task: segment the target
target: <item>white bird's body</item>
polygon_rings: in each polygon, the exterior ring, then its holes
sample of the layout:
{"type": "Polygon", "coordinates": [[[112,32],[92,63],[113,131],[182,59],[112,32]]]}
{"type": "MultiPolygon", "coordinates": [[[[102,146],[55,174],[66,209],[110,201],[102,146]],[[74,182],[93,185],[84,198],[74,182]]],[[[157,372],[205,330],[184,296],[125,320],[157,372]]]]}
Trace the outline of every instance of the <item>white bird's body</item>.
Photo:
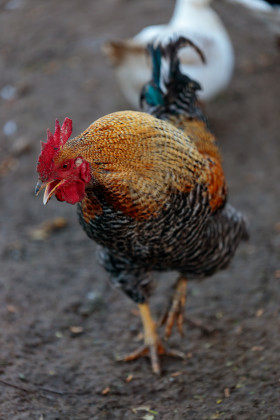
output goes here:
{"type": "Polygon", "coordinates": [[[175,37],[182,36],[189,39],[199,47],[205,56],[206,64],[202,63],[201,59],[192,48],[183,48],[180,53],[181,71],[200,83],[202,89],[199,93],[199,99],[206,101],[210,100],[223,90],[229,82],[232,76],[234,65],[234,53],[230,39],[224,26],[217,14],[209,5],[210,0],[177,0],[172,18],[168,24],[151,26],[145,28],[133,38],[128,40],[108,43],[105,49],[105,53],[110,59],[114,66],[119,83],[124,95],[130,104],[139,109],[139,97],[143,85],[149,81],[151,73],[151,65],[147,57],[146,50],[147,44],[152,42],[166,44],[175,37]]]}

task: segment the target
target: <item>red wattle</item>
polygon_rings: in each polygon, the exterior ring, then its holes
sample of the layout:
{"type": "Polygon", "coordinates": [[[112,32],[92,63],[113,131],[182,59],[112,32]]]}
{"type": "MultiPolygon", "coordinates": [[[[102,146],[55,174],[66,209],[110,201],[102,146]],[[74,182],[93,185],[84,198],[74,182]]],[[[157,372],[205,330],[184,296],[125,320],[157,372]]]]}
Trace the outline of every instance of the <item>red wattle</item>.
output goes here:
{"type": "Polygon", "coordinates": [[[60,188],[58,188],[55,194],[57,199],[60,201],[65,201],[69,203],[70,204],[75,204],[79,202],[84,198],[85,194],[85,186],[84,182],[80,181],[74,181],[69,184],[65,185],[64,185],[60,188]]]}

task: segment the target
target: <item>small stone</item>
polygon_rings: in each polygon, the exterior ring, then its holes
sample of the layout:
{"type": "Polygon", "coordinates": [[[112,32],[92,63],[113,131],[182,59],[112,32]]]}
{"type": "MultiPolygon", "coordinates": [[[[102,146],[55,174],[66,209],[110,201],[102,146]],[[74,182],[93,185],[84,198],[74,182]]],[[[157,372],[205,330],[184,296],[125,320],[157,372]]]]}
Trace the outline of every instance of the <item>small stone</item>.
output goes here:
{"type": "Polygon", "coordinates": [[[5,123],[3,128],[3,132],[6,136],[10,136],[16,133],[17,129],[17,125],[15,121],[14,120],[10,120],[5,123]]]}
{"type": "Polygon", "coordinates": [[[0,95],[2,99],[9,101],[9,100],[13,100],[16,96],[16,88],[14,86],[10,85],[5,85],[0,91],[0,95]]]}

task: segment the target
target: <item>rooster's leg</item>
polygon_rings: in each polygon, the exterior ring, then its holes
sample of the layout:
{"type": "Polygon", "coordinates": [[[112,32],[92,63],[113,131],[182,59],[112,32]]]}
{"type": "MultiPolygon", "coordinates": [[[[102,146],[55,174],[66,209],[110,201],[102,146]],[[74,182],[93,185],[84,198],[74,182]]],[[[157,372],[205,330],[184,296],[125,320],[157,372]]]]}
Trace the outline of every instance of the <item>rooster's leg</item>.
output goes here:
{"type": "Polygon", "coordinates": [[[169,308],[165,314],[161,322],[161,326],[165,324],[165,339],[169,338],[171,334],[173,326],[176,320],[177,327],[181,335],[183,335],[183,321],[184,317],[183,316],[186,299],[187,284],[187,280],[184,276],[180,276],[177,281],[175,292],[173,295],[171,303],[169,308]]]}
{"type": "Polygon", "coordinates": [[[159,360],[159,355],[164,354],[172,356],[184,358],[184,354],[178,351],[165,349],[156,331],[156,325],[154,321],[151,316],[149,305],[146,303],[138,305],[144,329],[144,345],[138,349],[134,352],[124,357],[123,361],[129,361],[134,360],[140,357],[150,355],[152,369],[155,374],[160,374],[161,370],[159,360]]]}

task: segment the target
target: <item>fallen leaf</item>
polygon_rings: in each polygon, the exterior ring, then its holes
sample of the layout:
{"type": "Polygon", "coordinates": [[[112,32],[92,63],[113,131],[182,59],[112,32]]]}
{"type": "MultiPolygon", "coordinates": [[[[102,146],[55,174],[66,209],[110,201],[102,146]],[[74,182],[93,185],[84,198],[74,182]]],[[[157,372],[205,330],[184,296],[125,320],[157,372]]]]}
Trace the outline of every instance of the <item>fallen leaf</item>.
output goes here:
{"type": "Polygon", "coordinates": [[[243,330],[243,328],[240,324],[239,327],[238,325],[235,331],[236,334],[238,335],[242,334],[243,330]]]}
{"type": "Polygon", "coordinates": [[[73,335],[74,334],[77,335],[77,334],[81,334],[84,330],[85,329],[81,326],[70,326],[69,329],[73,335]]]}
{"type": "Polygon", "coordinates": [[[27,382],[27,380],[24,374],[22,373],[21,372],[18,376],[20,380],[25,381],[23,382],[27,382]]]}
{"type": "Polygon", "coordinates": [[[264,349],[264,347],[262,346],[254,346],[250,349],[255,352],[256,351],[263,351],[264,349]]]}
{"type": "Polygon", "coordinates": [[[217,412],[218,413],[213,414],[210,418],[212,420],[219,419],[221,414],[217,412]]]}
{"type": "Polygon", "coordinates": [[[274,277],[277,279],[280,279],[280,270],[276,270],[274,273],[274,277]]]}
{"type": "Polygon", "coordinates": [[[10,313],[16,313],[17,311],[16,307],[13,305],[7,305],[7,311],[10,313]]]}
{"type": "Polygon", "coordinates": [[[230,389],[229,388],[225,388],[224,390],[224,394],[225,398],[228,398],[230,395],[230,389]]]}
{"type": "Polygon", "coordinates": [[[183,374],[183,372],[179,371],[177,371],[173,373],[172,372],[171,377],[175,377],[179,376],[183,374]]]}
{"type": "Polygon", "coordinates": [[[132,407],[132,411],[135,415],[138,411],[148,411],[148,412],[150,411],[150,407],[146,406],[141,406],[133,408],[132,407]]]}
{"type": "Polygon", "coordinates": [[[147,413],[141,418],[144,420],[154,420],[156,414],[157,416],[158,414],[158,412],[154,410],[151,410],[150,407],[144,406],[140,406],[138,407],[132,408],[132,412],[135,414],[140,411],[146,411],[147,413]]]}
{"type": "Polygon", "coordinates": [[[56,371],[54,370],[49,370],[48,373],[51,377],[52,376],[56,375],[56,371]]]}
{"type": "Polygon", "coordinates": [[[66,227],[68,223],[66,219],[62,217],[58,217],[52,220],[43,222],[40,226],[34,229],[29,232],[31,239],[40,241],[45,239],[48,238],[51,233],[66,227]]]}
{"type": "Polygon", "coordinates": [[[144,420],[154,420],[154,415],[150,414],[147,414],[141,418],[144,420]]]}
{"type": "Polygon", "coordinates": [[[133,380],[133,376],[131,373],[130,376],[129,374],[125,380],[128,384],[129,383],[133,380]]]}
{"type": "Polygon", "coordinates": [[[107,395],[110,391],[110,387],[106,387],[102,390],[101,394],[103,395],[107,395]]]}
{"type": "Polygon", "coordinates": [[[262,316],[264,312],[264,310],[262,307],[260,310],[259,308],[256,312],[256,317],[258,318],[262,316]]]}

